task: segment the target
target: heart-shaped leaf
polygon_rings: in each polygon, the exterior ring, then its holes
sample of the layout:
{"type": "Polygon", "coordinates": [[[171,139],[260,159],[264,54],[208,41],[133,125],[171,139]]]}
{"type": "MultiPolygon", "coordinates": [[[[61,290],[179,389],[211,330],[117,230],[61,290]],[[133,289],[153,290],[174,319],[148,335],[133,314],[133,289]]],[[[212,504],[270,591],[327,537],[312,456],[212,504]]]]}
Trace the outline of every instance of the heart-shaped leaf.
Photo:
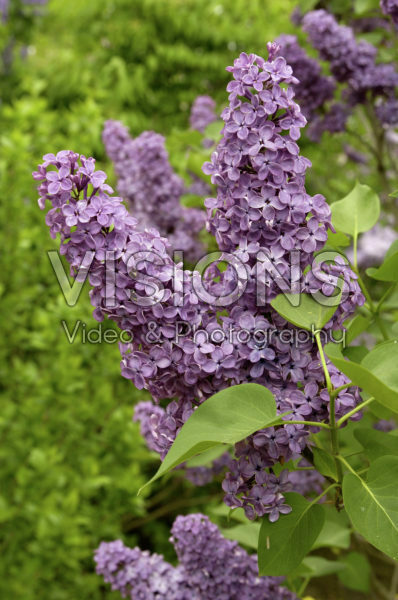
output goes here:
{"type": "Polygon", "coordinates": [[[325,516],[323,507],[318,504],[311,504],[300,495],[295,493],[286,493],[286,501],[292,508],[292,512],[287,515],[281,515],[278,521],[270,523],[267,517],[263,518],[260,531],[258,552],[259,575],[270,575],[275,576],[288,575],[300,564],[312,547],[324,524],[325,516]]]}
{"type": "Polygon", "coordinates": [[[354,527],[363,537],[377,548],[394,559],[398,560],[398,511],[397,496],[398,456],[384,456],[373,462],[369,469],[366,480],[354,472],[345,473],[343,480],[343,497],[346,510],[354,527]]]}
{"type": "Polygon", "coordinates": [[[380,201],[378,196],[369,186],[361,184],[357,182],[354,188],[347,196],[331,205],[332,218],[332,222],[336,230],[340,232],[346,233],[356,238],[359,233],[367,231],[373,227],[377,222],[380,214],[380,201]]]}
{"type": "Polygon", "coordinates": [[[370,591],[370,580],[371,568],[365,555],[357,552],[352,552],[340,559],[341,563],[345,568],[337,574],[339,579],[347,588],[366,593],[370,591]]]}
{"type": "Polygon", "coordinates": [[[284,319],[293,324],[309,331],[320,329],[329,321],[337,309],[341,298],[341,291],[337,296],[328,298],[334,304],[331,306],[325,306],[319,303],[310,294],[281,294],[271,301],[272,306],[284,319]]]}
{"type": "Polygon", "coordinates": [[[182,427],[174,442],[155,475],[144,487],[148,485],[178,465],[193,457],[221,444],[235,444],[258,430],[279,423],[281,417],[277,417],[276,404],[272,394],[267,388],[258,384],[250,383],[230,387],[215,394],[198,407],[182,427]]]}
{"type": "Polygon", "coordinates": [[[391,282],[398,282],[398,251],[396,253],[385,259],[381,266],[377,268],[370,267],[366,271],[367,275],[377,280],[391,282]]]}

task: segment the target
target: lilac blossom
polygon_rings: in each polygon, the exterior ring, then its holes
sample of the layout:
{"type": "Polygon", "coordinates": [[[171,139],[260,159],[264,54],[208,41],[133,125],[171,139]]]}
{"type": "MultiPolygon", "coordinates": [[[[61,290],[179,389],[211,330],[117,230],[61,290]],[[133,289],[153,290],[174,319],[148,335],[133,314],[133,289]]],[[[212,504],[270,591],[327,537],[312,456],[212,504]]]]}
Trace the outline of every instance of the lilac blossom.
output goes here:
{"type": "Polygon", "coordinates": [[[204,133],[207,126],[218,119],[215,111],[216,105],[215,101],[209,96],[203,95],[197,97],[191,107],[190,120],[190,124],[191,128],[200,132],[200,133],[204,133]]]}
{"type": "Polygon", "coordinates": [[[398,29],[398,1],[396,0],[380,0],[380,6],[383,13],[384,14],[391,17],[392,21],[398,29]]]}
{"type": "Polygon", "coordinates": [[[329,62],[331,72],[337,81],[348,86],[344,93],[349,107],[357,104],[372,101],[379,97],[395,101],[395,90],[398,84],[398,74],[392,64],[380,63],[376,62],[377,56],[377,49],[371,44],[364,40],[356,41],[353,28],[339,25],[334,16],[323,10],[317,10],[307,13],[303,19],[303,29],[308,35],[311,43],[318,51],[320,58],[329,62]]]}
{"type": "Polygon", "coordinates": [[[129,204],[130,211],[137,220],[142,229],[154,227],[162,235],[167,236],[172,249],[184,251],[187,260],[194,261],[202,256],[204,248],[198,238],[198,234],[204,226],[205,218],[203,211],[196,209],[183,207],[180,202],[181,197],[185,190],[184,182],[173,170],[169,162],[164,137],[153,132],[145,132],[134,139],[130,138],[128,131],[120,122],[107,121],[104,128],[103,139],[108,154],[113,162],[118,179],[118,191],[129,204]]]}
{"type": "MultiPolygon", "coordinates": [[[[170,258],[170,243],[153,228],[142,231],[119,197],[114,197],[102,171],[94,171],[95,161],[68,151],[45,155],[34,177],[39,183],[39,205],[43,210],[48,200],[52,206],[45,218],[52,236],[61,235],[61,251],[71,266],[72,277],[88,273],[95,319],[111,318],[122,329],[130,333],[133,341],[121,345],[121,373],[139,389],[148,389],[155,402],[168,399],[165,409],[146,412],[143,432],[151,447],[164,457],[180,429],[198,405],[218,391],[236,384],[254,381],[267,387],[274,395],[279,413],[289,412],[286,421],[305,418],[317,422],[329,418],[329,398],[316,343],[310,337],[297,343],[297,329],[273,311],[269,301],[286,288],[285,278],[290,270],[293,251],[300,251],[297,260],[297,289],[307,293],[321,292],[329,297],[342,284],[342,302],[324,330],[328,336],[364,301],[355,275],[341,256],[327,264],[314,260],[314,252],[322,250],[330,223],[330,209],[322,195],[309,196],[305,188],[305,173],[311,162],[301,156],[297,141],[306,122],[290,86],[297,82],[275,43],[269,45],[269,59],[242,53],[229,69],[234,79],[228,84],[229,106],[223,111],[223,137],[205,169],[217,189],[217,197],[207,199],[208,229],[214,234],[221,252],[226,252],[244,268],[240,275],[231,263],[222,271],[215,262],[203,277],[196,271],[187,270],[170,258]],[[198,284],[205,282],[209,295],[225,296],[235,289],[239,292],[221,312],[216,302],[198,294],[198,284]],[[115,276],[111,283],[105,258],[113,258],[115,276]],[[257,329],[278,334],[260,339],[254,335],[257,329]],[[246,338],[236,335],[242,330],[246,338]]],[[[266,514],[273,520],[289,510],[283,500],[284,482],[276,482],[267,469],[276,463],[298,457],[307,445],[310,429],[288,423],[250,436],[235,447],[235,456],[223,483],[227,505],[244,507],[248,517],[266,514]]],[[[336,417],[342,416],[360,401],[358,389],[350,386],[336,397],[336,417]]],[[[112,153],[121,164],[130,151],[113,137],[112,153]]],[[[328,362],[333,383],[338,387],[349,381],[328,362]]],[[[151,133],[141,148],[160,147],[151,133]]],[[[119,127],[119,139],[126,140],[125,131],[119,127]]],[[[160,165],[154,160],[154,172],[160,165]]]]}
{"type": "Polygon", "coordinates": [[[128,597],[132,600],[212,600],[224,598],[230,600],[296,600],[296,595],[282,586],[283,578],[258,576],[256,555],[250,555],[235,542],[224,538],[215,524],[211,523],[207,516],[200,514],[178,516],[172,527],[170,540],[173,544],[180,563],[175,567],[164,561],[163,557],[137,548],[132,549],[125,546],[120,540],[108,543],[102,542],[95,553],[96,571],[108,583],[124,597],[128,597]]]}

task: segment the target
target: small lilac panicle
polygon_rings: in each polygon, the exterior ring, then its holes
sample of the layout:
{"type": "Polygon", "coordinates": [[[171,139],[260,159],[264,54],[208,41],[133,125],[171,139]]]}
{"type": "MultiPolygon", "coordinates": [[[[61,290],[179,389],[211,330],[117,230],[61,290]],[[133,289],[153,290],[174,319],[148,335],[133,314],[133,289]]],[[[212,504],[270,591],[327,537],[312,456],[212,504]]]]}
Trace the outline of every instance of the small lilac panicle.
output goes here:
{"type": "Polygon", "coordinates": [[[0,13],[2,22],[4,23],[7,21],[8,17],[9,4],[9,0],[0,0],[0,13]]]}
{"type": "Polygon", "coordinates": [[[125,546],[122,541],[118,540],[110,543],[102,542],[95,553],[96,570],[98,574],[103,576],[105,582],[111,584],[112,590],[120,592],[123,598],[129,597],[133,600],[178,600],[189,599],[185,594],[187,586],[183,583],[183,575],[180,570],[165,562],[162,556],[143,551],[138,548],[131,549],[125,546]]]}
{"type": "MultiPolygon", "coordinates": [[[[279,413],[288,413],[285,425],[259,431],[235,446],[235,456],[223,483],[227,505],[243,507],[250,518],[267,514],[272,521],[290,511],[282,495],[288,488],[285,474],[277,478],[267,469],[277,463],[299,457],[311,431],[302,425],[289,424],[289,420],[321,421],[329,418],[329,397],[316,343],[310,338],[298,342],[297,331],[273,310],[269,301],[286,288],[293,251],[297,251],[297,291],[332,296],[341,281],[343,294],[341,304],[325,329],[329,336],[364,300],[355,275],[340,256],[326,265],[314,261],[314,253],[323,248],[330,223],[330,209],[322,195],[309,196],[305,188],[305,172],[311,162],[301,156],[297,142],[306,123],[290,85],[298,83],[275,43],[269,45],[269,60],[243,53],[229,69],[234,79],[228,84],[229,106],[223,111],[223,136],[211,160],[204,168],[217,188],[217,197],[206,200],[209,230],[214,234],[221,251],[227,251],[243,265],[246,287],[231,265],[222,272],[215,263],[203,277],[171,261],[169,243],[155,228],[141,230],[119,197],[113,197],[104,172],[95,170],[95,160],[67,151],[46,155],[34,176],[39,184],[39,205],[43,210],[47,201],[52,205],[45,219],[53,236],[61,235],[61,250],[70,264],[72,275],[82,277],[88,271],[94,315],[99,322],[107,316],[132,336],[132,342],[120,345],[122,374],[139,389],[147,389],[155,401],[170,400],[164,410],[141,409],[146,421],[142,431],[150,446],[164,457],[180,429],[198,405],[217,392],[232,385],[253,381],[268,388],[273,393],[279,413]],[[239,292],[223,310],[197,293],[197,284],[203,281],[210,292],[222,297],[237,288],[239,292]],[[114,269],[104,261],[111,255],[114,269]],[[257,330],[264,336],[261,340],[254,335],[257,330]],[[243,330],[244,338],[236,336],[243,330]]],[[[142,136],[135,150],[138,162],[144,162],[142,149],[160,151],[160,160],[153,159],[153,173],[164,174],[163,146],[149,133],[142,136]]],[[[351,386],[336,396],[336,416],[341,417],[360,402],[357,388],[351,386]]],[[[125,129],[118,127],[110,151],[130,164],[131,155],[125,129]]],[[[328,362],[333,386],[338,387],[348,383],[347,378],[328,362]]],[[[128,175],[121,177],[128,198],[130,193],[128,175]]]]}
{"type": "Polygon", "coordinates": [[[353,29],[347,26],[340,26],[334,16],[323,10],[315,10],[306,14],[303,20],[303,28],[308,34],[311,43],[318,51],[321,59],[329,62],[331,71],[336,80],[349,86],[345,94],[349,104],[353,106],[359,103],[364,103],[370,97],[374,101],[378,96],[389,99],[395,99],[395,90],[398,83],[398,74],[392,64],[376,63],[377,49],[371,44],[364,40],[356,41],[353,29]]]}
{"type": "Polygon", "coordinates": [[[191,107],[190,120],[190,124],[191,128],[200,132],[200,133],[204,133],[207,126],[218,119],[215,111],[216,105],[215,101],[209,96],[203,95],[197,97],[191,107]]]}
{"type": "Polygon", "coordinates": [[[96,570],[113,589],[119,591],[123,597],[128,597],[132,600],[213,600],[225,598],[225,600],[297,600],[296,595],[280,585],[284,578],[268,577],[259,577],[257,573],[257,561],[255,555],[249,555],[235,542],[225,539],[214,524],[206,516],[199,513],[186,516],[178,516],[173,525],[171,540],[175,548],[180,564],[176,568],[164,561],[163,557],[137,548],[131,549],[123,545],[120,540],[108,543],[102,542],[95,554],[96,570]]]}
{"type": "Polygon", "coordinates": [[[313,141],[319,141],[321,138],[324,132],[337,133],[345,132],[348,117],[351,111],[348,106],[339,102],[335,102],[324,115],[316,115],[308,127],[308,136],[313,141]]]}
{"type": "Polygon", "coordinates": [[[129,204],[131,214],[137,219],[139,227],[143,229],[153,227],[168,239],[173,249],[184,251],[187,260],[194,261],[202,256],[204,249],[198,238],[198,234],[204,227],[205,216],[201,210],[183,207],[180,202],[181,197],[185,190],[183,181],[173,170],[169,162],[164,137],[153,132],[144,132],[134,140],[130,137],[127,129],[119,122],[107,121],[104,128],[103,139],[107,152],[113,162],[118,179],[118,191],[129,204]]]}
{"type": "Polygon", "coordinates": [[[385,15],[390,16],[393,22],[398,29],[398,0],[380,0],[380,6],[382,11],[385,15]]]}
{"type": "Polygon", "coordinates": [[[300,107],[303,114],[307,120],[311,120],[315,115],[317,110],[333,97],[336,85],[332,78],[322,75],[321,68],[318,62],[309,56],[305,51],[298,43],[296,36],[292,35],[281,35],[276,40],[280,47],[280,54],[293,69],[293,74],[298,80],[298,84],[292,84],[295,93],[295,97],[300,107]]]}

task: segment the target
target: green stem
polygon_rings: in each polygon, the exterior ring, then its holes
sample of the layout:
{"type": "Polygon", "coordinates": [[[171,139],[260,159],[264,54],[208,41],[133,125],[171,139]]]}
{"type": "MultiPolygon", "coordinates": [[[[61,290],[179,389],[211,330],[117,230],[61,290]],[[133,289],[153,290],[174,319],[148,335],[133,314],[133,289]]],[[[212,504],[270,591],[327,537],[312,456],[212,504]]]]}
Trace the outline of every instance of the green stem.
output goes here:
{"type": "Polygon", "coordinates": [[[330,430],[332,450],[333,455],[339,482],[342,480],[342,471],[341,466],[338,460],[339,451],[338,430],[336,425],[335,408],[335,396],[326,361],[320,337],[319,331],[315,336],[319,352],[324,373],[330,400],[329,403],[330,425],[330,430]]]}
{"type": "Polygon", "coordinates": [[[349,470],[351,473],[357,476],[358,476],[357,472],[353,469],[349,463],[340,455],[338,457],[339,461],[343,463],[349,470]]]}
{"type": "Polygon", "coordinates": [[[396,285],[396,283],[395,283],[391,285],[383,295],[378,303],[376,307],[376,313],[379,313],[384,303],[392,294],[395,289],[396,285]]]}
{"type": "Polygon", "coordinates": [[[284,421],[284,424],[288,425],[291,424],[296,424],[310,426],[325,428],[326,429],[330,429],[330,428],[329,424],[321,422],[310,421],[290,420],[288,421],[284,421]]]}
{"type": "Polygon", "coordinates": [[[340,428],[342,424],[348,420],[352,416],[374,401],[376,399],[373,397],[371,397],[358,405],[353,409],[340,418],[337,423],[337,427],[340,428]]]}
{"type": "Polygon", "coordinates": [[[334,483],[329,486],[319,495],[313,500],[311,501],[311,505],[315,504],[330,491],[335,488],[338,487],[339,484],[338,483],[334,483]]]}
{"type": "Polygon", "coordinates": [[[353,238],[353,258],[354,268],[357,272],[358,271],[357,252],[358,241],[358,237],[356,234],[353,238]]]}
{"type": "Polygon", "coordinates": [[[325,376],[326,383],[327,385],[327,389],[330,395],[331,395],[333,390],[333,386],[331,381],[329,372],[327,366],[326,360],[323,349],[320,337],[320,333],[319,331],[315,333],[315,338],[317,343],[318,349],[320,356],[321,362],[325,376]]]}
{"type": "Polygon", "coordinates": [[[333,394],[336,398],[340,392],[352,386],[353,385],[352,382],[348,382],[350,383],[347,383],[334,389],[333,392],[333,394]]]}
{"type": "Polygon", "coordinates": [[[303,595],[312,577],[308,576],[306,577],[305,577],[302,584],[299,589],[297,593],[297,594],[300,599],[303,595]]]}

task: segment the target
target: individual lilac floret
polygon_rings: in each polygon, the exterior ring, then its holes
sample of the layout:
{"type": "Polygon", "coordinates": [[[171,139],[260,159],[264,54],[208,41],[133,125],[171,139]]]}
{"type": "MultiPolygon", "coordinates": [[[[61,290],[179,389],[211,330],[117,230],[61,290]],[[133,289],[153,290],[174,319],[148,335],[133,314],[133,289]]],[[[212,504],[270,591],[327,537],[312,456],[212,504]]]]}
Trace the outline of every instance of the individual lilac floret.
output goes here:
{"type": "Polygon", "coordinates": [[[193,514],[186,516],[178,516],[173,525],[171,539],[179,559],[179,565],[174,567],[164,561],[163,557],[137,548],[131,549],[125,546],[120,540],[108,543],[103,541],[95,553],[96,570],[113,589],[119,591],[123,597],[128,597],[132,600],[212,600],[225,598],[225,600],[297,600],[297,596],[281,585],[283,578],[258,576],[256,555],[250,555],[235,542],[225,539],[217,528],[204,514],[193,514]]]}
{"type": "Polygon", "coordinates": [[[172,249],[183,251],[187,260],[195,261],[202,256],[204,248],[198,239],[198,234],[204,228],[205,216],[202,210],[183,207],[180,202],[182,195],[185,191],[184,182],[173,170],[169,162],[164,137],[154,132],[145,132],[133,140],[129,135],[128,131],[120,122],[107,121],[104,128],[103,139],[108,154],[113,162],[118,179],[118,191],[128,203],[132,214],[137,219],[139,227],[143,229],[154,227],[169,240],[172,249]]]}
{"type": "Polygon", "coordinates": [[[380,0],[380,5],[382,12],[386,15],[390,16],[394,23],[397,28],[398,28],[398,0],[380,0]]]}
{"type": "Polygon", "coordinates": [[[295,35],[281,35],[276,40],[280,47],[280,54],[293,69],[293,74],[298,80],[298,84],[291,84],[295,92],[295,97],[301,108],[301,110],[307,120],[311,120],[315,115],[317,110],[333,97],[336,85],[331,77],[326,77],[322,74],[320,65],[315,59],[311,58],[299,44],[295,35]]]}
{"type": "Polygon", "coordinates": [[[191,128],[200,132],[200,133],[204,133],[207,126],[218,119],[215,111],[216,105],[215,101],[209,96],[205,95],[202,95],[197,97],[191,107],[190,120],[190,124],[191,128]]]}

